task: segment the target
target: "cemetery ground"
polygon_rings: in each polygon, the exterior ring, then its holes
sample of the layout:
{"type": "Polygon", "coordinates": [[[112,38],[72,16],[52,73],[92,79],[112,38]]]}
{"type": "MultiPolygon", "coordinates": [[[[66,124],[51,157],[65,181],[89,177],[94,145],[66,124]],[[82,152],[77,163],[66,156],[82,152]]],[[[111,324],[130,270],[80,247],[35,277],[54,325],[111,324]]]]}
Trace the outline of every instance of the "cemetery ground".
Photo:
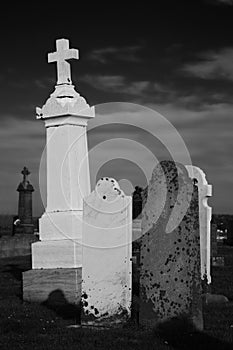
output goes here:
{"type": "Polygon", "coordinates": [[[218,252],[225,257],[225,267],[213,267],[212,276],[213,282],[212,293],[224,294],[230,301],[226,304],[213,304],[204,306],[205,331],[201,333],[189,330],[187,325],[180,323],[174,324],[170,329],[168,324],[163,330],[151,331],[137,326],[132,322],[122,328],[109,329],[77,328],[68,328],[67,326],[75,324],[75,320],[69,317],[69,304],[65,310],[50,310],[45,306],[27,303],[22,301],[22,272],[31,268],[30,256],[1,259],[0,277],[0,349],[112,349],[217,349],[232,349],[233,343],[233,299],[233,247],[221,246],[218,252]]]}

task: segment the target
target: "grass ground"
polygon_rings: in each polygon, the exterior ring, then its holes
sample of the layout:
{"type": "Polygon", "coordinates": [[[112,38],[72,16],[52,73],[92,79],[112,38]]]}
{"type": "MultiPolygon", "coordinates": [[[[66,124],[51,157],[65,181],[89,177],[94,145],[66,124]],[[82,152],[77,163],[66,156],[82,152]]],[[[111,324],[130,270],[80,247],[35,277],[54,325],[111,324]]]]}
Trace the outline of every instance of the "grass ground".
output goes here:
{"type": "Polygon", "coordinates": [[[26,257],[2,260],[0,270],[0,349],[54,349],[58,350],[63,349],[83,349],[87,350],[92,349],[156,349],[160,350],[167,349],[206,349],[233,349],[233,304],[233,248],[227,247],[222,247],[219,252],[225,256],[226,263],[225,267],[217,267],[212,271],[213,285],[213,292],[224,294],[230,299],[230,303],[223,305],[215,305],[205,306],[204,310],[205,326],[206,330],[202,333],[194,333],[189,331],[183,327],[181,333],[179,325],[171,331],[155,332],[146,330],[142,328],[137,328],[133,325],[129,325],[122,329],[100,330],[81,328],[67,328],[67,326],[73,324],[75,320],[65,319],[58,315],[53,311],[48,309],[44,306],[22,302],[22,271],[26,270],[30,268],[30,259],[26,257]]]}

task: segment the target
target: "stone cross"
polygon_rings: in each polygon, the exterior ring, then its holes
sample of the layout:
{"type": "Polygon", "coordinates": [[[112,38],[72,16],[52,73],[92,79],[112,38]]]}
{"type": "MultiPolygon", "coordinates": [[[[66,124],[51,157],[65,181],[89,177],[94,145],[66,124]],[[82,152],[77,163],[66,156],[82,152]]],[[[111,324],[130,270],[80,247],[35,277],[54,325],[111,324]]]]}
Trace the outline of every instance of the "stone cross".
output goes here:
{"type": "Polygon", "coordinates": [[[67,60],[74,59],[78,59],[79,57],[78,50],[76,49],[70,49],[69,46],[69,40],[65,39],[58,39],[60,40],[56,40],[56,45],[57,51],[52,53],[48,53],[48,61],[49,63],[53,62],[57,62],[57,85],[66,84],[72,85],[71,77],[71,74],[70,63],[67,62],[67,60]]]}
{"type": "Polygon", "coordinates": [[[28,169],[26,168],[28,167],[24,167],[21,173],[23,176],[23,182],[26,183],[27,179],[27,177],[30,173],[28,169]]]}

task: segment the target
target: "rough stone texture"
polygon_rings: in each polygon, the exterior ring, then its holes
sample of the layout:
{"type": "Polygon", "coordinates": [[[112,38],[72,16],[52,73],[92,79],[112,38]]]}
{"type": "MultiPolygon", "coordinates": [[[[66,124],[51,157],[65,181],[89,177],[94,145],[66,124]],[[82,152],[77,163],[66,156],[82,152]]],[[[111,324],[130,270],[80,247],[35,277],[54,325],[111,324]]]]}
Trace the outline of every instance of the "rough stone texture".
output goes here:
{"type": "Polygon", "coordinates": [[[185,319],[193,326],[199,329],[203,329],[200,268],[200,243],[198,219],[198,196],[197,187],[193,185],[184,166],[180,165],[176,166],[173,161],[164,161],[155,167],[149,186],[147,201],[145,205],[142,220],[142,233],[140,259],[140,323],[153,326],[179,318],[185,319]],[[176,214],[171,214],[176,207],[176,214]],[[189,200],[191,194],[191,202],[188,206],[189,200]]]}
{"type": "Polygon", "coordinates": [[[132,266],[132,204],[131,197],[125,196],[114,179],[105,177],[98,181],[96,188],[84,201],[83,232],[83,302],[84,313],[82,323],[92,319],[96,322],[106,321],[114,323],[117,320],[123,320],[130,315],[131,302],[132,266]]]}

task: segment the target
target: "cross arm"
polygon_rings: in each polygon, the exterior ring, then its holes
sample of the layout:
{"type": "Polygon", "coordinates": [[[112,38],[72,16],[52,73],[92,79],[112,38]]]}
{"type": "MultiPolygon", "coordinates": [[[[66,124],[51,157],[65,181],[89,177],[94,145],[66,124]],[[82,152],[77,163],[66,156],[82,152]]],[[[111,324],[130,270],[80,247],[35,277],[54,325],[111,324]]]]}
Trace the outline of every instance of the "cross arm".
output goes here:
{"type": "Polygon", "coordinates": [[[58,55],[58,53],[57,52],[49,53],[48,56],[48,63],[55,62],[61,60],[62,60],[79,59],[79,51],[76,49],[68,49],[63,51],[62,55],[58,55]]]}
{"type": "Polygon", "coordinates": [[[57,52],[52,52],[54,53],[49,53],[48,56],[48,63],[55,62],[58,60],[57,52]]]}
{"type": "Polygon", "coordinates": [[[65,60],[74,59],[79,59],[79,51],[76,49],[68,49],[70,50],[65,50],[64,53],[64,58],[65,60]]]}

